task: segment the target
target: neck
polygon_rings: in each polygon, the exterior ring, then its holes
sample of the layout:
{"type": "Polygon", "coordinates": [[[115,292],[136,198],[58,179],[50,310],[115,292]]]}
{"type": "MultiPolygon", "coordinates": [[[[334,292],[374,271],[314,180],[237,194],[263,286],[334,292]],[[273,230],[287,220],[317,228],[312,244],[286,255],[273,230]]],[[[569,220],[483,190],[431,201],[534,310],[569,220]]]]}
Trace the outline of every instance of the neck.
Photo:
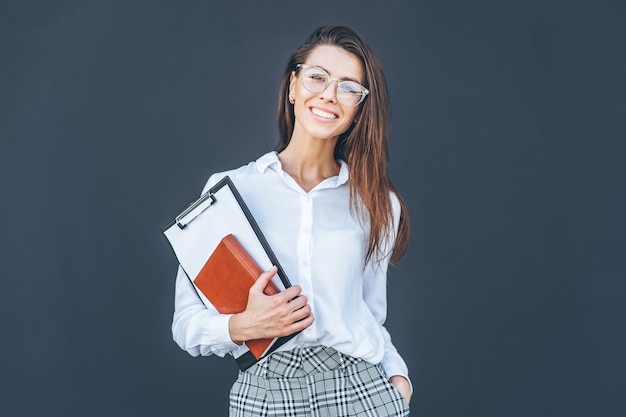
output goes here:
{"type": "Polygon", "coordinates": [[[309,191],[322,181],[330,177],[338,175],[339,171],[339,165],[334,158],[334,150],[337,139],[315,140],[307,140],[299,139],[294,135],[287,147],[278,155],[282,166],[283,171],[290,175],[305,191],[309,191]]]}

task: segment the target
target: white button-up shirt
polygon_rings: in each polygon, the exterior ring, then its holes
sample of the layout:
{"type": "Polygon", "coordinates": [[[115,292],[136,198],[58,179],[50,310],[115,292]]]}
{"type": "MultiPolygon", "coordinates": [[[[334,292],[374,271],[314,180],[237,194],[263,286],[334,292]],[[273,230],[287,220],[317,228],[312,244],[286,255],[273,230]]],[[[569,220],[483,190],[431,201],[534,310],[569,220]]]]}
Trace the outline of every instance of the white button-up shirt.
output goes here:
{"type": "MultiPolygon", "coordinates": [[[[364,265],[370,229],[350,207],[347,164],[342,160],[339,175],[325,180],[306,193],[282,168],[276,152],[269,152],[257,160],[237,169],[212,175],[205,186],[204,192],[226,175],[230,177],[246,203],[291,282],[300,285],[315,318],[313,324],[278,349],[283,350],[318,345],[331,347],[345,354],[376,364],[380,362],[387,376],[400,375],[408,377],[407,366],[393,345],[389,334],[384,326],[387,304],[386,295],[388,255],[378,263],[375,258],[364,265]]],[[[230,315],[218,314],[204,306],[180,267],[176,282],[175,309],[172,326],[174,341],[193,356],[215,354],[221,356],[229,353],[239,357],[242,348],[230,340],[228,325],[230,315]]],[[[397,230],[400,211],[398,200],[392,195],[394,222],[394,230],[397,230]]]]}

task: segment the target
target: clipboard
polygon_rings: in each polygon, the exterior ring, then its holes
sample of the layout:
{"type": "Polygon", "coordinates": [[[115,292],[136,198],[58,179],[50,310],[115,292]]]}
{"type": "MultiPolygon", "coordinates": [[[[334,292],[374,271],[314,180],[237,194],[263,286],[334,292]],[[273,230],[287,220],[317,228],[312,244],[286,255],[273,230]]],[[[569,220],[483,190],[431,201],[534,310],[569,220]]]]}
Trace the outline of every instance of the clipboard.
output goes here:
{"type": "MultiPolygon", "coordinates": [[[[190,204],[185,210],[164,227],[162,231],[169,243],[179,263],[199,297],[207,308],[217,310],[193,282],[224,236],[233,234],[262,270],[269,270],[274,264],[277,268],[278,282],[275,276],[271,281],[281,290],[290,287],[291,283],[249,209],[229,176],[225,176],[198,199],[190,204]]],[[[243,372],[259,360],[249,351],[235,358],[237,364],[243,372]]],[[[270,353],[296,335],[296,333],[288,336],[279,337],[263,357],[270,353]]]]}

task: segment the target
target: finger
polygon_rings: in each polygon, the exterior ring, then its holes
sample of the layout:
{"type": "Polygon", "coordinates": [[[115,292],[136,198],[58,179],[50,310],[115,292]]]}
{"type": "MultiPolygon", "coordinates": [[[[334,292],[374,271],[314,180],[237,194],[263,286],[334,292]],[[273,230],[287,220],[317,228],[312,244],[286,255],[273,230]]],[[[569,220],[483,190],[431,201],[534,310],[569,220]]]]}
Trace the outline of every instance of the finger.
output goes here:
{"type": "Polygon", "coordinates": [[[251,291],[262,292],[270,281],[277,271],[277,267],[273,266],[270,270],[264,272],[258,277],[256,281],[251,288],[251,291]]]}
{"type": "Polygon", "coordinates": [[[311,315],[312,311],[311,312],[311,308],[308,304],[294,311],[293,312],[292,317],[295,321],[299,321],[311,315]]]}
{"type": "Polygon", "coordinates": [[[292,312],[293,311],[299,310],[308,304],[308,300],[306,296],[302,295],[300,295],[288,301],[288,308],[290,308],[292,312]]]}
{"type": "Polygon", "coordinates": [[[294,285],[290,287],[285,289],[281,294],[288,300],[290,300],[294,299],[300,295],[302,291],[302,288],[298,285],[294,285]]]}
{"type": "Polygon", "coordinates": [[[303,330],[311,325],[314,321],[314,317],[311,313],[308,316],[289,325],[286,329],[285,335],[291,334],[296,332],[299,331],[303,330]]]}

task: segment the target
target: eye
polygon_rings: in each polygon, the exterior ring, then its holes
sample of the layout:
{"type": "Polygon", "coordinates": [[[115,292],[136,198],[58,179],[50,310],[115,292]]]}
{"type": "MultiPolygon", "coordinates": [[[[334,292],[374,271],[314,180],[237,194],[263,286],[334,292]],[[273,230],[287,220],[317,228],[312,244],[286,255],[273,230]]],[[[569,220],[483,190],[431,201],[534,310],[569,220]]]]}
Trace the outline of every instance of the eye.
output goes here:
{"type": "Polygon", "coordinates": [[[349,94],[358,95],[362,94],[362,88],[359,84],[352,82],[348,81],[344,81],[344,82],[339,83],[338,90],[338,92],[345,94],[349,94]]]}
{"type": "Polygon", "coordinates": [[[321,73],[309,73],[311,74],[307,74],[307,75],[311,81],[322,84],[325,84],[327,79],[325,75],[321,73]]]}

